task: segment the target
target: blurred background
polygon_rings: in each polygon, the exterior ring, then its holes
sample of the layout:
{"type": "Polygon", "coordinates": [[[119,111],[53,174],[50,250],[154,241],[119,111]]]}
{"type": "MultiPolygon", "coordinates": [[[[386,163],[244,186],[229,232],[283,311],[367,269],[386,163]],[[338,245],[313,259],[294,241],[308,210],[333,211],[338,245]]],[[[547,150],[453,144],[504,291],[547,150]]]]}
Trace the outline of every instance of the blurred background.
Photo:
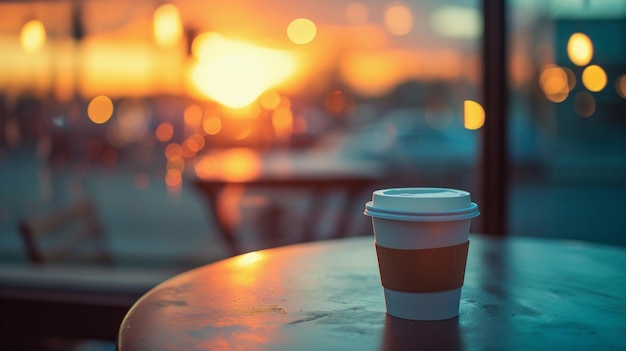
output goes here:
{"type": "MultiPolygon", "coordinates": [[[[193,1],[52,0],[48,1],[0,1],[0,261],[23,262],[27,260],[16,222],[26,215],[48,211],[85,195],[94,199],[117,261],[129,266],[192,267],[229,256],[199,192],[190,185],[190,180],[215,178],[241,180],[257,177],[269,163],[273,170],[299,167],[298,159],[340,165],[355,161],[376,165],[382,186],[441,186],[468,189],[479,204],[483,185],[479,165],[486,119],[483,90],[483,3],[476,0],[416,1],[344,0],[297,1],[275,0],[193,1]]],[[[505,206],[507,235],[554,237],[626,246],[626,44],[626,2],[619,0],[512,0],[506,2],[508,109],[505,117],[508,171],[505,206]]],[[[253,241],[253,226],[243,211],[236,224],[253,241]]],[[[363,223],[353,235],[371,235],[366,216],[354,211],[363,223]]],[[[233,193],[228,204],[248,205],[242,192],[233,193]]]]}

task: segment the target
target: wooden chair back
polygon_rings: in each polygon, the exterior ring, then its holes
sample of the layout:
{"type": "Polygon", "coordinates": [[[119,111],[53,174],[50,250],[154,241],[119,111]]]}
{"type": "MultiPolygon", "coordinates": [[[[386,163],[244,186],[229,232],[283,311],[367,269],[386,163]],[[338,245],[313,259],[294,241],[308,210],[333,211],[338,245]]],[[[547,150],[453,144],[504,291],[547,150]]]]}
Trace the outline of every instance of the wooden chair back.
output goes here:
{"type": "Polygon", "coordinates": [[[24,243],[29,261],[35,264],[53,264],[70,263],[93,264],[112,264],[113,260],[108,249],[105,236],[95,207],[90,199],[82,199],[66,207],[57,209],[47,214],[30,216],[23,218],[19,221],[19,230],[24,243]]]}

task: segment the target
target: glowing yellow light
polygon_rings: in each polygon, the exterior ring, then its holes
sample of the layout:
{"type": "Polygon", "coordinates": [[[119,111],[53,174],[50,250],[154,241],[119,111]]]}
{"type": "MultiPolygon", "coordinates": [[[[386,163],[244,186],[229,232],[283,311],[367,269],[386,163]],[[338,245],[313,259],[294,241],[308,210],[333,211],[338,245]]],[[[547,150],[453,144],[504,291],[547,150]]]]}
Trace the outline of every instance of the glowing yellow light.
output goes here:
{"type": "Polygon", "coordinates": [[[238,256],[235,258],[236,264],[243,267],[252,265],[262,260],[265,256],[265,254],[260,252],[251,252],[238,256]]]}
{"type": "Polygon", "coordinates": [[[42,49],[45,44],[46,40],[46,34],[44,26],[40,21],[36,20],[32,20],[26,23],[25,23],[21,30],[20,35],[20,41],[22,46],[25,51],[33,53],[38,51],[42,49]]]}
{"type": "Polygon", "coordinates": [[[567,52],[570,59],[575,65],[580,66],[584,66],[588,64],[591,60],[593,56],[593,45],[589,37],[582,33],[574,33],[569,39],[567,46],[567,52]]]}
{"type": "Polygon", "coordinates": [[[289,39],[294,43],[302,45],[310,42],[316,37],[317,29],[315,23],[309,19],[305,18],[299,18],[294,20],[288,25],[287,30],[287,34],[289,39]]]}
{"type": "Polygon", "coordinates": [[[626,74],[621,76],[616,80],[616,90],[617,92],[621,97],[626,99],[626,74]]]}
{"type": "Polygon", "coordinates": [[[553,65],[550,65],[541,71],[539,79],[539,84],[547,99],[556,103],[564,101],[568,95],[570,90],[570,79],[566,70],[561,67],[553,65]]]}
{"type": "Polygon", "coordinates": [[[484,125],[485,119],[485,112],[482,106],[477,102],[470,100],[464,100],[464,128],[471,130],[475,130],[480,128],[484,125]]]}
{"type": "Polygon", "coordinates": [[[369,16],[367,7],[362,3],[358,2],[354,2],[349,4],[346,8],[345,13],[346,17],[350,23],[358,25],[359,24],[363,24],[367,22],[369,16]]]}
{"type": "Polygon", "coordinates": [[[589,90],[593,92],[598,92],[603,90],[607,83],[607,76],[604,70],[600,66],[596,65],[592,65],[585,68],[582,74],[582,81],[584,86],[589,90]]]}
{"type": "Polygon", "coordinates": [[[596,110],[596,105],[595,100],[591,94],[583,91],[578,93],[574,98],[574,109],[577,114],[582,117],[587,118],[591,116],[596,110]]]}
{"type": "Polygon", "coordinates": [[[413,26],[413,18],[412,13],[410,9],[405,3],[399,2],[393,2],[386,7],[384,14],[384,21],[385,27],[391,34],[398,35],[406,35],[412,30],[413,26]]]}
{"type": "Polygon", "coordinates": [[[157,44],[161,47],[167,48],[172,47],[179,43],[179,42],[182,37],[183,28],[178,8],[172,4],[164,4],[157,8],[154,13],[153,23],[155,40],[157,44]]]}
{"type": "Polygon", "coordinates": [[[170,140],[173,136],[174,130],[173,125],[169,122],[162,122],[157,128],[155,132],[155,133],[157,139],[158,140],[162,142],[166,142],[170,140]]]}
{"type": "Polygon", "coordinates": [[[281,95],[274,91],[269,91],[267,92],[266,92],[261,96],[260,101],[262,107],[268,110],[272,110],[278,107],[281,101],[281,95]]]}
{"type": "Polygon", "coordinates": [[[200,126],[202,122],[202,116],[203,112],[200,106],[193,104],[186,107],[184,111],[184,115],[183,117],[186,125],[192,128],[196,128],[200,126]]]}
{"type": "Polygon", "coordinates": [[[226,106],[233,108],[242,108],[254,102],[263,92],[280,83],[293,74],[296,68],[295,56],[284,51],[267,49],[240,42],[226,40],[218,36],[210,36],[198,41],[196,50],[201,57],[191,73],[192,82],[206,96],[226,106]]]}
{"type": "Polygon", "coordinates": [[[220,118],[213,116],[211,116],[204,119],[203,124],[203,128],[204,132],[210,135],[215,135],[219,133],[221,131],[222,127],[222,122],[220,118]]]}
{"type": "Polygon", "coordinates": [[[90,120],[94,123],[99,124],[103,124],[107,122],[111,117],[113,113],[114,108],[113,103],[110,98],[106,96],[101,95],[97,96],[91,100],[88,106],[87,113],[90,120]]]}

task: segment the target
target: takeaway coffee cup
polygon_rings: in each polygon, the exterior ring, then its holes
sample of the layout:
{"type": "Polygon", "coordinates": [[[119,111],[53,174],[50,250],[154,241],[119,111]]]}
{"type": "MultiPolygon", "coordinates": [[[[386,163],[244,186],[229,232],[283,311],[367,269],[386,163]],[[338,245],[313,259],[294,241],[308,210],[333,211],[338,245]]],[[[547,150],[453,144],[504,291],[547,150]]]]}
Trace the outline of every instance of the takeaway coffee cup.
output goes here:
{"type": "Polygon", "coordinates": [[[367,202],[364,214],[372,217],[375,242],[381,280],[384,291],[387,313],[396,317],[414,320],[440,320],[452,318],[458,315],[461,294],[469,245],[468,237],[471,219],[479,215],[477,204],[471,202],[470,193],[466,191],[443,188],[392,188],[373,191],[372,201],[367,202]]]}

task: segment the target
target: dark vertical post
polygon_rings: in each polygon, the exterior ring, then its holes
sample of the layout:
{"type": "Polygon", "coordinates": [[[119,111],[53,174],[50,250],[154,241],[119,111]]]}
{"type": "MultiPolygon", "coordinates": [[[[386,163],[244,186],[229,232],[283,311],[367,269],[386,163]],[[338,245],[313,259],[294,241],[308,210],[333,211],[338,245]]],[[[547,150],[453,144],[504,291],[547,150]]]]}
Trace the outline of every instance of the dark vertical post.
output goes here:
{"type": "Polygon", "coordinates": [[[484,18],[483,37],[483,105],[485,109],[485,123],[483,127],[481,156],[480,163],[480,202],[482,227],[480,231],[485,234],[498,235],[504,235],[506,231],[508,163],[506,121],[508,104],[507,93],[508,93],[506,63],[506,21],[505,0],[483,0],[483,14],[484,18]]]}

